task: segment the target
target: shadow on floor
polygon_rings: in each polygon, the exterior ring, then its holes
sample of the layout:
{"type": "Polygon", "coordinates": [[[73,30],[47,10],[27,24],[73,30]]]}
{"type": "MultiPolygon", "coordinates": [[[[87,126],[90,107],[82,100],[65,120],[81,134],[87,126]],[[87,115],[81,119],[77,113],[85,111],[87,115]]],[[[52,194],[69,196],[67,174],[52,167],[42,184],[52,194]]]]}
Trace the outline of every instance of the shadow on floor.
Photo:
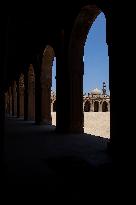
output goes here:
{"type": "Polygon", "coordinates": [[[79,193],[89,194],[92,189],[97,191],[105,187],[110,187],[111,183],[111,176],[113,173],[113,166],[111,157],[106,152],[108,139],[86,134],[76,134],[66,135],[62,134],[60,135],[55,133],[55,126],[38,126],[34,125],[34,122],[26,122],[21,119],[11,118],[6,119],[6,131],[4,149],[5,180],[5,184],[10,186],[15,185],[20,186],[29,185],[27,186],[36,185],[44,185],[48,193],[62,193],[66,191],[77,196],[79,195],[79,193]]]}

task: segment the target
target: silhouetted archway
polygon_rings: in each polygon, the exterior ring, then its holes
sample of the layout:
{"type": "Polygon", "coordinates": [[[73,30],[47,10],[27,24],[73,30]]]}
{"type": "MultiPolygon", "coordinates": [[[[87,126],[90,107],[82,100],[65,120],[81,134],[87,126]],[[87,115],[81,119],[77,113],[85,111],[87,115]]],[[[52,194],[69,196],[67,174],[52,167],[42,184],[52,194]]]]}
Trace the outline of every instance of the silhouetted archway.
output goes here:
{"type": "Polygon", "coordinates": [[[91,106],[90,101],[87,100],[85,103],[84,108],[84,112],[90,112],[91,106]]]}
{"type": "MultiPolygon", "coordinates": [[[[83,7],[76,19],[72,31],[69,48],[69,59],[70,79],[70,87],[72,95],[71,94],[70,106],[72,109],[70,115],[71,126],[70,126],[72,131],[77,132],[83,132],[84,130],[84,125],[83,104],[83,84],[84,64],[83,60],[84,52],[84,47],[88,33],[92,25],[96,18],[100,13],[101,11],[99,7],[95,5],[89,5],[84,7],[83,7]]],[[[95,106],[94,111],[97,112],[99,108],[98,103],[95,103],[95,106]]],[[[106,10],[102,10],[104,13],[107,21],[107,19],[106,10]]]]}
{"type": "Polygon", "coordinates": [[[94,103],[94,112],[98,112],[99,110],[99,103],[100,102],[96,101],[94,103]]]}
{"type": "Polygon", "coordinates": [[[107,112],[108,110],[108,104],[105,100],[102,105],[102,112],[107,112]]]}

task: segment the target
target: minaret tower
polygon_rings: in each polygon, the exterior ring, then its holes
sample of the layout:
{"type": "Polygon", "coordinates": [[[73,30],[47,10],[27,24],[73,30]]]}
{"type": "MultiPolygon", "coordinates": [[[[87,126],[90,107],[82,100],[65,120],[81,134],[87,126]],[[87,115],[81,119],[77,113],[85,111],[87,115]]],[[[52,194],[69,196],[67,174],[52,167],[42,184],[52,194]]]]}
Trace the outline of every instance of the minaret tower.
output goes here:
{"type": "Polygon", "coordinates": [[[103,90],[102,88],[103,93],[101,94],[106,95],[106,84],[107,83],[103,82],[103,90]]]}

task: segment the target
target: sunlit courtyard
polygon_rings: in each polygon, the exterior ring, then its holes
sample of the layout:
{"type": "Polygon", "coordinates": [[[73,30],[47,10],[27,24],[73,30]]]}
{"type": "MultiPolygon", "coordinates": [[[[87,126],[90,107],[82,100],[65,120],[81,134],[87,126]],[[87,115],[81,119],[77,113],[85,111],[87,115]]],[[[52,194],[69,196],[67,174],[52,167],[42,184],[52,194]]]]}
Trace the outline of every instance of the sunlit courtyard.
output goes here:
{"type": "MultiPolygon", "coordinates": [[[[94,135],[99,136],[106,138],[110,138],[110,112],[84,112],[84,128],[85,126],[84,131],[85,133],[94,135]]],[[[52,124],[55,125],[56,125],[56,112],[52,112],[52,124]]]]}

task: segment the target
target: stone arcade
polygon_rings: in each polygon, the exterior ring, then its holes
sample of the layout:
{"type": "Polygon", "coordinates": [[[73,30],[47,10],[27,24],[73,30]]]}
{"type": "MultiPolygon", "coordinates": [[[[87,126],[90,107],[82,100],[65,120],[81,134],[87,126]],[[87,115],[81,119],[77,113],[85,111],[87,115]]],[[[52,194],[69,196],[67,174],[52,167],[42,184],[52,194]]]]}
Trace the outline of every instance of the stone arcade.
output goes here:
{"type": "MultiPolygon", "coordinates": [[[[12,13],[4,12],[1,25],[0,42],[0,67],[1,71],[0,78],[0,122],[1,158],[3,154],[8,153],[9,160],[6,161],[8,169],[13,166],[15,169],[15,173],[22,170],[21,174],[24,174],[28,167],[32,171],[36,171],[44,165],[44,159],[42,162],[42,153],[47,150],[53,153],[54,149],[62,151],[68,150],[62,147],[58,148],[64,143],[55,146],[52,140],[59,143],[58,138],[62,140],[61,133],[66,135],[62,141],[73,139],[75,139],[78,133],[80,137],[84,132],[84,123],[83,110],[98,111],[102,110],[106,111],[110,109],[111,117],[111,134],[108,149],[112,156],[116,156],[117,150],[115,147],[118,145],[118,136],[115,130],[119,130],[118,115],[118,102],[113,100],[117,92],[113,92],[114,84],[119,85],[120,79],[117,74],[113,79],[111,84],[111,74],[118,71],[116,69],[118,62],[114,56],[113,43],[114,32],[113,31],[113,23],[114,19],[113,15],[112,1],[106,0],[93,0],[85,1],[79,1],[74,5],[68,1],[59,4],[58,1],[52,2],[45,2],[44,8],[40,7],[40,15],[38,15],[38,2],[36,8],[22,10],[16,10],[12,13]],[[105,14],[106,20],[106,42],[108,46],[109,64],[109,79],[110,101],[108,96],[104,94],[101,95],[97,89],[93,90],[88,96],[83,96],[83,82],[84,66],[83,59],[85,42],[88,32],[96,18],[101,11],[105,14]],[[33,137],[28,132],[23,135],[16,125],[12,131],[18,131],[18,137],[10,136],[12,139],[8,141],[7,146],[11,146],[5,151],[5,145],[8,129],[4,130],[8,119],[5,113],[5,111],[14,117],[18,117],[10,120],[19,126],[22,126],[18,123],[24,122],[27,126],[22,130],[25,132],[30,124],[26,123],[30,120],[34,120],[35,124],[31,125],[36,131],[37,136],[33,137]],[[56,110],[56,124],[55,133],[41,131],[42,138],[39,136],[37,129],[42,129],[42,124],[51,125],[51,110],[56,110]],[[52,65],[54,57],[56,57],[56,100],[51,100],[52,65]],[[35,161],[36,170],[29,166],[23,170],[23,166],[31,165],[34,159],[39,161],[35,161]],[[48,139],[53,148],[49,149],[45,141],[48,139]],[[39,149],[40,139],[44,140],[44,136],[46,139],[39,149]],[[32,152],[34,158],[28,163],[29,158],[27,154],[31,157],[32,152]],[[16,160],[18,169],[13,165],[16,160]],[[39,150],[39,158],[35,157],[39,150]],[[15,160],[10,160],[10,158],[15,157],[15,160]],[[15,146],[22,146],[20,149],[15,146]],[[23,122],[19,120],[23,117],[23,122]],[[26,163],[22,160],[26,158],[26,163]],[[72,136],[67,138],[68,134],[72,136]],[[40,167],[38,163],[42,163],[40,167]]],[[[82,152],[83,146],[88,144],[83,142],[75,153],[77,154],[92,151],[96,148],[93,143],[82,152]]],[[[98,153],[100,157],[99,160],[103,163],[101,155],[103,154],[103,159],[109,159],[104,151],[98,153]]],[[[73,151],[73,147],[76,142],[70,143],[65,143],[72,146],[68,148],[72,157],[73,151]]],[[[96,158],[91,154],[86,154],[92,161],[96,158]]],[[[99,143],[105,146],[105,151],[108,144],[99,143]]],[[[95,166],[93,170],[96,170],[95,163],[91,163],[95,166]]],[[[88,142],[89,138],[83,136],[88,142]]],[[[47,152],[43,157],[48,157],[47,152]]],[[[92,186],[92,180],[90,180],[90,186],[92,186]]],[[[51,169],[51,165],[46,166],[51,169]]],[[[111,173],[108,177],[112,178],[111,173]]],[[[94,185],[97,184],[94,179],[94,185]]],[[[8,176],[12,173],[12,169],[8,176]]],[[[70,162],[67,159],[67,164],[70,162]]],[[[103,180],[105,177],[99,179],[103,180]]]]}

